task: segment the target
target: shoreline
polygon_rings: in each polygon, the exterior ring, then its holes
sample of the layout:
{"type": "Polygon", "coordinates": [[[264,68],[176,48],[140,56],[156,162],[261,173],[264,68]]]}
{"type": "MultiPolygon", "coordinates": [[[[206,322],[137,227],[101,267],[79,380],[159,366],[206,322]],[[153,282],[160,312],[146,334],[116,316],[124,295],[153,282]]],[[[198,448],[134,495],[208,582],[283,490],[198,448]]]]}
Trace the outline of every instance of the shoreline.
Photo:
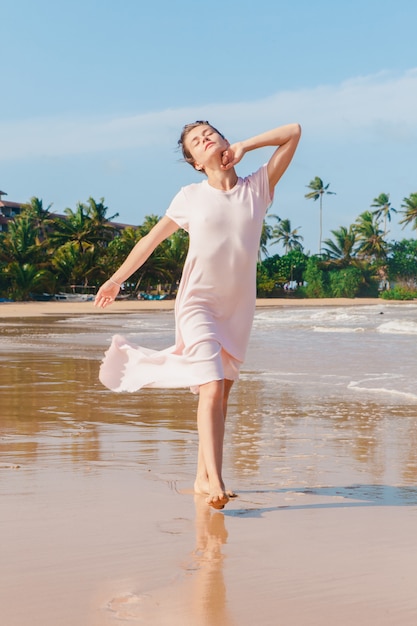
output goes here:
{"type": "MultiPolygon", "coordinates": [[[[133,313],[142,311],[173,310],[175,305],[175,300],[145,301],[116,301],[104,310],[94,307],[93,301],[83,302],[22,302],[0,303],[0,318],[25,318],[29,317],[86,315],[133,313]]],[[[256,300],[256,308],[285,307],[318,307],[383,305],[388,304],[406,304],[415,303],[415,300],[411,301],[386,300],[379,298],[331,298],[309,299],[264,298],[256,300]]]]}

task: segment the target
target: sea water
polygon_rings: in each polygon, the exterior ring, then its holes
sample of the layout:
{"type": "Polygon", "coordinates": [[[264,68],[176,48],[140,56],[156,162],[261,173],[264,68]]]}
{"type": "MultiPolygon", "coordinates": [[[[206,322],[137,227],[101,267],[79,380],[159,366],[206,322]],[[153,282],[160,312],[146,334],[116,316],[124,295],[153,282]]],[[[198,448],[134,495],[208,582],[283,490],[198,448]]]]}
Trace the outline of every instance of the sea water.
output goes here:
{"type": "Polygon", "coordinates": [[[342,399],[366,396],[381,402],[404,402],[417,403],[417,304],[384,304],[361,306],[259,310],[256,314],[248,361],[254,370],[253,374],[276,383],[294,387],[295,393],[307,393],[313,389],[323,395],[336,393],[342,399]]]}
{"type": "MultiPolygon", "coordinates": [[[[256,312],[247,357],[242,369],[242,380],[258,380],[273,387],[286,387],[296,395],[314,394],[338,396],[344,400],[366,395],[382,402],[417,403],[417,303],[385,304],[364,306],[287,307],[259,308],[256,312]]],[[[125,335],[131,341],[149,348],[162,349],[174,344],[174,315],[172,311],[140,311],[136,314],[89,315],[69,317],[4,320],[0,330],[1,351],[3,355],[34,351],[38,354],[49,353],[51,358],[61,355],[100,361],[114,333],[125,335]]]]}

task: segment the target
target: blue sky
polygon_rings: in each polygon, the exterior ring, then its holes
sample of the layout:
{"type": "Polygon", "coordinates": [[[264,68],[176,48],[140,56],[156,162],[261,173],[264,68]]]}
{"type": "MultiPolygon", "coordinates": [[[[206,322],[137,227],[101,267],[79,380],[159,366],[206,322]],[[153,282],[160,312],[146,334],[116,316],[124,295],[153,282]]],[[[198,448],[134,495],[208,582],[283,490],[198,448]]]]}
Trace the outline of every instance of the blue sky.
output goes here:
{"type": "MultiPolygon", "coordinates": [[[[280,183],[270,212],[291,220],[292,227],[299,227],[307,250],[318,252],[318,203],[304,199],[308,184],[317,174],[336,194],[324,198],[324,238],[330,236],[330,230],[352,223],[381,192],[389,193],[393,207],[400,209],[403,198],[417,191],[417,64],[416,43],[417,5],[414,0],[352,0],[343,3],[327,0],[213,0],[204,4],[194,1],[91,0],[60,2],[53,0],[15,0],[1,5],[0,189],[8,193],[8,200],[23,202],[36,195],[58,212],[90,197],[104,198],[110,215],[118,211],[122,222],[140,224],[146,214],[162,215],[179,188],[202,177],[181,161],[175,146],[183,123],[207,118],[233,142],[284,123],[299,121],[304,133],[292,165],[280,183]]],[[[248,174],[269,158],[271,150],[266,149],[248,154],[237,167],[239,175],[248,174]]],[[[402,230],[394,216],[389,239],[416,236],[410,228],[402,230]]],[[[271,252],[281,252],[279,246],[272,246],[271,252]]]]}

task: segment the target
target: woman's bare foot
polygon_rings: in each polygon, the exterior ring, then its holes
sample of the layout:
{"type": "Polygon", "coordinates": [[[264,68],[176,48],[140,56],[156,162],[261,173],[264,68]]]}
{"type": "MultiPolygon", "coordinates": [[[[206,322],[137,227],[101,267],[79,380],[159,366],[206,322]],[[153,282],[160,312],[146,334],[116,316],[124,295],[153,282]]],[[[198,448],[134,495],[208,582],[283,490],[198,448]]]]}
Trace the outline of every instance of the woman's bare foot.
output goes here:
{"type": "Polygon", "coordinates": [[[209,493],[208,497],[206,499],[207,504],[215,509],[223,509],[225,505],[229,501],[229,497],[224,490],[220,491],[217,491],[213,493],[209,493]]]}
{"type": "MultiPolygon", "coordinates": [[[[199,495],[210,495],[210,490],[208,478],[196,478],[194,485],[194,492],[199,495]]],[[[224,492],[229,499],[237,497],[237,493],[231,490],[225,489],[224,492]]]]}

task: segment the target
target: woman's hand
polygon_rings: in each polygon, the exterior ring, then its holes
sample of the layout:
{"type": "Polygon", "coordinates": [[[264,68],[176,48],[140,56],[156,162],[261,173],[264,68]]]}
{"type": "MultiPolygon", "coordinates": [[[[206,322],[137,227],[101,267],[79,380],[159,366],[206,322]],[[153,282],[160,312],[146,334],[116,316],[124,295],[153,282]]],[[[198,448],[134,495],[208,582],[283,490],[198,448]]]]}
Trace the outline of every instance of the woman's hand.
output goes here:
{"type": "Polygon", "coordinates": [[[104,308],[109,305],[113,303],[120,290],[120,286],[111,280],[107,280],[100,288],[95,297],[94,306],[104,308]]]}
{"type": "Polygon", "coordinates": [[[222,153],[221,166],[224,171],[230,169],[240,162],[246,152],[244,148],[243,142],[238,142],[228,146],[228,148],[222,153]]]}

